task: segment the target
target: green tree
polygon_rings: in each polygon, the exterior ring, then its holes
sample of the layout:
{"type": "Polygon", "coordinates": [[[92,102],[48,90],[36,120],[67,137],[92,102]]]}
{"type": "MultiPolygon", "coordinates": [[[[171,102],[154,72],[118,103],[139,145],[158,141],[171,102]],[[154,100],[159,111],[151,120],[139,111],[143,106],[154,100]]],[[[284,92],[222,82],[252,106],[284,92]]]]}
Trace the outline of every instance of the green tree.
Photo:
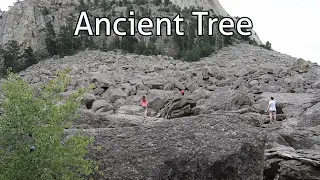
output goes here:
{"type": "Polygon", "coordinates": [[[87,0],[87,9],[90,9],[92,6],[92,4],[91,0],[87,0]]]}
{"type": "Polygon", "coordinates": [[[265,47],[267,48],[265,49],[271,50],[272,49],[271,44],[269,41],[267,41],[265,47]]]}
{"type": "Polygon", "coordinates": [[[80,11],[84,11],[88,10],[88,8],[85,2],[83,1],[85,0],[79,0],[79,4],[78,9],[80,11]]]}
{"type": "Polygon", "coordinates": [[[56,39],[56,35],[55,31],[51,22],[48,22],[46,25],[46,39],[45,39],[47,50],[49,54],[50,55],[52,56],[57,54],[58,53],[56,39]]]}
{"type": "Polygon", "coordinates": [[[34,57],[34,52],[32,48],[30,46],[28,47],[24,50],[23,56],[25,61],[25,63],[27,67],[37,63],[38,62],[35,56],[34,57]]]}
{"type": "Polygon", "coordinates": [[[64,132],[64,128],[69,128],[73,121],[79,117],[77,113],[80,106],[81,97],[86,90],[81,89],[67,98],[62,99],[60,93],[65,90],[70,81],[66,71],[58,74],[56,78],[44,86],[40,93],[35,94],[34,89],[20,78],[17,74],[10,72],[1,87],[4,98],[1,102],[2,115],[0,117],[0,179],[5,180],[18,179],[31,180],[35,179],[40,180],[67,179],[82,179],[83,177],[92,173],[96,170],[97,166],[96,162],[90,159],[84,158],[88,153],[88,146],[92,144],[93,138],[83,134],[80,130],[66,139],[64,132]]]}
{"type": "MultiPolygon", "coordinates": [[[[62,57],[67,55],[72,55],[78,50],[81,48],[81,43],[79,42],[79,38],[73,36],[73,28],[70,23],[68,26],[62,26],[60,31],[58,35],[58,45],[59,49],[58,51],[60,56],[62,57]]],[[[89,37],[85,36],[81,38],[83,39],[86,44],[87,42],[87,38],[89,37]]]]}
{"type": "Polygon", "coordinates": [[[13,40],[10,40],[6,46],[6,47],[3,52],[4,64],[4,66],[6,69],[11,67],[14,72],[17,72],[22,70],[24,68],[21,66],[21,62],[19,61],[20,57],[19,55],[20,53],[20,47],[17,41],[13,40]]]}
{"type": "Polygon", "coordinates": [[[134,48],[136,43],[139,43],[138,39],[136,37],[132,36],[123,36],[121,40],[120,46],[121,48],[122,49],[129,52],[129,53],[133,53],[134,52],[134,48]]]}

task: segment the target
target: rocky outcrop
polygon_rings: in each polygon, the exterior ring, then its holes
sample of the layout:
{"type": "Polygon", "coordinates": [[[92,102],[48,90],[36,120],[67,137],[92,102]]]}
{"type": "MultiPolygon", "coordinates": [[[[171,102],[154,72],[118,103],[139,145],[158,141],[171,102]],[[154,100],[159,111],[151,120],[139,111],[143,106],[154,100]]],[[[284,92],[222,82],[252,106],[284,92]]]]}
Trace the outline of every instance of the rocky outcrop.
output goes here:
{"type": "Polygon", "coordinates": [[[101,161],[103,170],[105,175],[95,179],[160,179],[179,179],[183,180],[202,179],[232,179],[253,180],[262,179],[263,175],[263,169],[264,135],[260,133],[258,129],[250,129],[235,116],[231,117],[222,115],[218,115],[213,117],[207,116],[190,117],[179,119],[160,122],[143,127],[120,128],[89,130],[87,132],[95,136],[95,146],[101,146],[101,151],[97,151],[92,154],[93,158],[101,161]]]}
{"type": "Polygon", "coordinates": [[[171,100],[162,110],[161,110],[157,116],[157,117],[161,117],[169,119],[182,117],[194,115],[194,107],[196,107],[196,103],[193,99],[189,99],[182,97],[171,100]]]}
{"type": "Polygon", "coordinates": [[[297,151],[292,148],[284,147],[279,147],[267,150],[266,153],[265,172],[264,170],[266,180],[267,179],[309,179],[320,180],[320,169],[319,171],[320,163],[320,155],[319,150],[297,150],[297,151]]]}

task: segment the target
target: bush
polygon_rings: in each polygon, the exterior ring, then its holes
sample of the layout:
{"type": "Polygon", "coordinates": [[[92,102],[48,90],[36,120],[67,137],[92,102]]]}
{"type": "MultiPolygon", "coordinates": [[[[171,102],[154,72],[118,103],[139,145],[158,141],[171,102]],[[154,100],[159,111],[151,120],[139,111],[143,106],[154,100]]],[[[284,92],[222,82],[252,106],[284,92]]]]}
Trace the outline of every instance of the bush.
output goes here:
{"type": "Polygon", "coordinates": [[[85,176],[91,174],[97,168],[95,162],[89,159],[84,159],[88,152],[87,147],[92,143],[93,139],[78,132],[68,138],[63,138],[64,129],[70,126],[73,121],[78,117],[77,112],[80,106],[80,98],[85,91],[82,89],[65,99],[64,103],[58,103],[63,101],[61,98],[60,93],[64,91],[69,83],[70,79],[65,72],[59,73],[58,77],[44,86],[43,91],[36,95],[32,87],[25,82],[17,75],[10,72],[2,84],[2,91],[4,98],[1,103],[1,108],[3,112],[1,116],[0,127],[0,179],[6,180],[9,179],[23,179],[27,180],[36,179],[40,180],[61,179],[81,179],[85,176]]]}
{"type": "Polygon", "coordinates": [[[272,49],[271,44],[268,40],[266,43],[266,47],[265,45],[266,49],[271,50],[272,49]]]}

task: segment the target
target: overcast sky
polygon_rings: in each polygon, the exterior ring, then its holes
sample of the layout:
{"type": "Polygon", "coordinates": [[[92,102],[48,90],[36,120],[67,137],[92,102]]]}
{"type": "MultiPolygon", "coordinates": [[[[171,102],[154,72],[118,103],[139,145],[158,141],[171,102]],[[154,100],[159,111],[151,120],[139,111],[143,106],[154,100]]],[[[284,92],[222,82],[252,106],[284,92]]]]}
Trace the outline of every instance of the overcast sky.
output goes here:
{"type": "Polygon", "coordinates": [[[219,1],[229,14],[233,16],[245,16],[250,17],[253,23],[253,28],[258,34],[260,38],[263,42],[270,41],[274,50],[290,55],[294,57],[299,57],[320,64],[320,8],[320,0],[240,0],[221,0],[219,1]]]}
{"type": "MultiPolygon", "coordinates": [[[[294,57],[298,57],[315,62],[320,63],[320,0],[304,0],[306,1],[298,0],[220,0],[220,2],[229,14],[233,16],[248,16],[253,22],[253,28],[258,34],[260,38],[263,42],[270,41],[272,45],[273,49],[282,53],[288,54],[294,57]]],[[[7,10],[8,5],[12,5],[15,0],[0,0],[0,9],[7,10]]]]}

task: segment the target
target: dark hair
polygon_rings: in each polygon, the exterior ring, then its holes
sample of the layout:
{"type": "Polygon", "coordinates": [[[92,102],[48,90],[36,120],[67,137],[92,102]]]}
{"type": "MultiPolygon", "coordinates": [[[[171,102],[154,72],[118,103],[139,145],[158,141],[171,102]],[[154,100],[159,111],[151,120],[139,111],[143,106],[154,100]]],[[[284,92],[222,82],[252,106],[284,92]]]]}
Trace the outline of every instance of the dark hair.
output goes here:
{"type": "Polygon", "coordinates": [[[271,100],[274,100],[274,97],[271,97],[271,100]]]}

